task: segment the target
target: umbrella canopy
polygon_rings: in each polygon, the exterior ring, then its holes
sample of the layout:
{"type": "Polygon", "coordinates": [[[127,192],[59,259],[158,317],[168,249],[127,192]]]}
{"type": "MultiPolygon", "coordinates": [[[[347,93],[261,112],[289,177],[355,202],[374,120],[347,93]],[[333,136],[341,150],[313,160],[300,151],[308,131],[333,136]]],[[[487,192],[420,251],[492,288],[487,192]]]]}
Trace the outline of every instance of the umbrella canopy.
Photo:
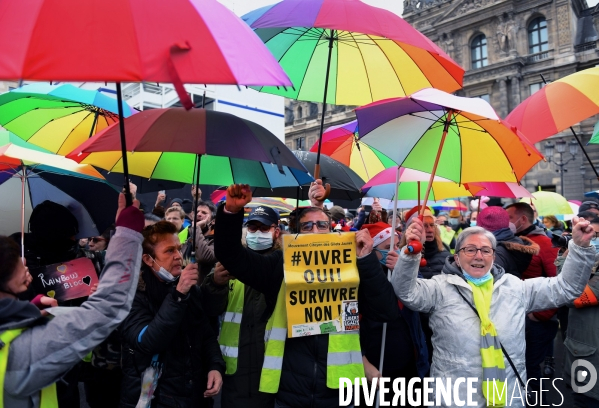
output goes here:
{"type": "Polygon", "coordinates": [[[445,211],[446,211],[455,210],[453,209],[460,211],[468,211],[468,207],[464,204],[461,202],[457,200],[447,200],[440,203],[434,204],[430,206],[436,210],[445,211]]]}
{"type": "Polygon", "coordinates": [[[137,82],[142,81],[176,83],[231,84],[289,86],[290,81],[270,52],[243,22],[223,5],[214,0],[147,0],[142,2],[131,0],[36,0],[25,2],[2,0],[0,6],[3,23],[0,33],[0,78],[63,81],[137,82]]]}
{"type": "MultiPolygon", "coordinates": [[[[322,142],[321,153],[330,157],[348,166],[358,174],[363,180],[369,180],[378,173],[388,168],[396,166],[394,162],[381,152],[360,141],[358,132],[357,119],[348,123],[328,128],[323,134],[322,142]]],[[[310,148],[310,152],[317,152],[320,144],[318,141],[310,148]]]]}
{"type": "Polygon", "coordinates": [[[408,97],[391,99],[356,109],[362,140],[371,146],[382,151],[399,165],[433,174],[460,183],[499,181],[508,182],[518,182],[543,156],[519,133],[514,131],[504,124],[490,105],[482,99],[458,97],[439,90],[429,88],[415,93],[408,97]]]}
{"type": "Polygon", "coordinates": [[[79,230],[77,237],[95,236],[113,223],[117,205],[118,191],[103,179],[101,175],[91,166],[79,164],[71,160],[50,153],[41,148],[28,143],[6,131],[1,131],[0,136],[0,193],[4,198],[0,210],[3,214],[2,233],[10,233],[20,229],[23,233],[26,209],[32,208],[46,200],[54,201],[68,208],[78,220],[79,230]],[[15,204],[17,196],[20,204],[10,208],[9,203],[15,204]],[[19,210],[22,216],[16,216],[19,210]]]}
{"type": "MultiPolygon", "coordinates": [[[[228,113],[202,109],[167,108],[146,110],[124,120],[124,124],[128,149],[136,154],[143,152],[153,152],[154,160],[144,165],[147,170],[160,158],[158,152],[174,152],[225,156],[290,166],[304,172],[305,170],[288,148],[273,134],[265,128],[253,122],[228,113]]],[[[68,155],[79,162],[96,163],[93,156],[102,157],[100,168],[113,168],[121,158],[119,125],[115,124],[88,140],[68,155]]],[[[153,175],[152,178],[175,180],[175,178],[153,175]]],[[[146,176],[135,171],[133,162],[130,173],[146,176]]]]}
{"type": "MultiPolygon", "coordinates": [[[[239,183],[268,188],[303,185],[313,180],[303,165],[276,136],[260,125],[227,113],[197,109],[188,111],[182,108],[146,110],[124,120],[124,124],[127,134],[127,144],[134,152],[127,152],[130,174],[152,179],[167,180],[186,183],[195,183],[194,178],[199,168],[199,184],[214,185],[218,186],[239,183]]],[[[67,156],[81,163],[90,164],[114,172],[123,172],[123,167],[118,123],[95,135],[67,156]]]]}
{"type": "Polygon", "coordinates": [[[532,194],[521,185],[517,183],[491,182],[477,182],[475,183],[468,183],[464,185],[468,190],[473,191],[470,189],[482,189],[472,194],[478,196],[487,196],[509,198],[513,198],[532,197],[532,194]]]}
{"type": "MultiPolygon", "coordinates": [[[[28,142],[42,147],[54,153],[65,155],[96,133],[118,121],[118,108],[116,99],[105,95],[97,91],[81,89],[69,84],[55,85],[44,83],[36,83],[22,87],[0,95],[0,125],[28,142]]],[[[132,115],[135,111],[123,102],[123,112],[125,117],[132,115]]]]}
{"type": "Polygon", "coordinates": [[[588,143],[591,144],[599,144],[599,120],[594,126],[593,133],[588,143]]]}
{"type": "MultiPolygon", "coordinates": [[[[397,167],[387,169],[373,177],[371,180],[362,187],[362,191],[369,197],[376,197],[388,199],[409,200],[418,200],[425,195],[427,186],[430,178],[430,174],[410,169],[400,168],[399,184],[396,190],[397,171],[397,167]]],[[[448,198],[464,196],[472,196],[472,193],[465,188],[452,181],[436,176],[433,180],[433,184],[430,195],[431,200],[442,200],[448,198]]]]}
{"type": "Polygon", "coordinates": [[[524,198],[519,201],[531,204],[535,208],[539,216],[573,214],[571,206],[565,198],[561,195],[553,192],[542,191],[532,192],[533,198],[524,198]]]}
{"type": "Polygon", "coordinates": [[[386,10],[371,6],[359,1],[333,0],[286,0],[255,10],[242,17],[264,42],[289,75],[294,85],[291,90],[273,87],[258,87],[261,91],[301,100],[323,102],[323,86],[327,80],[331,85],[325,103],[341,105],[362,105],[378,100],[411,93],[426,87],[434,87],[451,92],[461,88],[464,70],[437,46],[400,17],[386,10]]]}
{"type": "Polygon", "coordinates": [[[599,87],[599,66],[574,73],[548,84],[525,100],[520,104],[506,117],[506,121],[518,128],[531,142],[535,143],[556,134],[581,121],[599,113],[599,95],[597,91],[599,87]]]}
{"type": "MultiPolygon", "coordinates": [[[[361,198],[362,194],[359,189],[364,185],[364,180],[359,177],[353,170],[341,163],[327,156],[321,156],[321,178],[324,183],[329,183],[331,187],[331,192],[328,198],[332,201],[338,200],[355,200],[361,198]]],[[[310,184],[306,183],[301,186],[296,188],[276,188],[272,189],[258,188],[251,184],[253,195],[261,197],[278,197],[293,198],[304,200],[309,199],[308,194],[310,184]]],[[[308,168],[313,167],[316,162],[316,153],[301,151],[293,151],[293,153],[302,164],[308,168]]]]}

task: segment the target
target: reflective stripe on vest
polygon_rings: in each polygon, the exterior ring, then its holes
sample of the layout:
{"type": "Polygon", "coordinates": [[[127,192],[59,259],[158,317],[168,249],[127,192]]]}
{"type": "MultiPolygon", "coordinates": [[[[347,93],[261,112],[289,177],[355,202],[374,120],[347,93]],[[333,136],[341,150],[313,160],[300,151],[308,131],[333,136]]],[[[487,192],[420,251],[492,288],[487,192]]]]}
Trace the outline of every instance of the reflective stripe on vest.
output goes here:
{"type": "MultiPolygon", "coordinates": [[[[284,281],[279,292],[275,309],[266,326],[265,337],[266,344],[264,361],[260,381],[260,391],[267,393],[278,393],[283,360],[285,340],[287,336],[287,322],[285,304],[285,286],[284,281]]],[[[339,378],[344,377],[350,378],[365,377],[358,330],[352,332],[330,333],[329,338],[327,360],[327,387],[333,389],[339,389],[339,378]]]]}
{"type": "MultiPolygon", "coordinates": [[[[14,329],[5,331],[0,334],[0,408],[4,408],[4,384],[7,367],[10,343],[26,329],[14,329]]],[[[58,404],[56,390],[56,384],[54,383],[41,390],[40,403],[40,408],[58,408],[58,404]]]]}
{"type": "Polygon", "coordinates": [[[223,358],[226,363],[226,370],[225,374],[230,375],[235,373],[237,369],[237,364],[239,340],[244,301],[244,295],[245,287],[243,283],[237,280],[229,282],[233,290],[229,292],[226,312],[224,313],[219,341],[223,358]]]}

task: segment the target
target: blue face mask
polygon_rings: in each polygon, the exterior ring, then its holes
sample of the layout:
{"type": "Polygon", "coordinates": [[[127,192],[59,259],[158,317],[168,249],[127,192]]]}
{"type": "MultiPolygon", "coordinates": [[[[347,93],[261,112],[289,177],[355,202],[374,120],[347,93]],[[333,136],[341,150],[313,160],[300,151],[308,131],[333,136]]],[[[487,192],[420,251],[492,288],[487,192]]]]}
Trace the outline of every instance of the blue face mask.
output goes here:
{"type": "Polygon", "coordinates": [[[470,221],[470,226],[476,226],[477,224],[476,220],[472,221],[470,221]]]}
{"type": "MultiPolygon", "coordinates": [[[[378,261],[384,266],[386,266],[386,261],[389,251],[390,250],[379,249],[375,249],[381,254],[382,258],[378,261]]],[[[399,255],[399,250],[397,250],[396,251],[399,255]]]]}
{"type": "Polygon", "coordinates": [[[493,277],[490,271],[490,270],[484,275],[480,278],[476,278],[471,276],[462,268],[462,272],[465,278],[470,282],[477,286],[480,286],[486,282],[492,279],[493,279],[493,277]]]}
{"type": "Polygon", "coordinates": [[[591,245],[595,246],[596,252],[599,252],[599,238],[593,238],[591,241],[591,245]]]}

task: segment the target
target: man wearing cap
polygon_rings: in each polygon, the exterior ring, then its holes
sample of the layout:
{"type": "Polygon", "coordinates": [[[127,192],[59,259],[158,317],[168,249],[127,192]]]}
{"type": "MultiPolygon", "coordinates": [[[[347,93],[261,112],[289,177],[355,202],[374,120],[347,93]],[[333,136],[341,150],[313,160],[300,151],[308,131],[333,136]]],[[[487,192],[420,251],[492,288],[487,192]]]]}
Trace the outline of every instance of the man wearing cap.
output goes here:
{"type": "MultiPolygon", "coordinates": [[[[214,316],[224,315],[219,341],[222,353],[226,363],[226,370],[223,382],[223,390],[221,404],[222,408],[235,407],[270,407],[274,405],[274,395],[259,391],[260,375],[265,353],[265,331],[267,319],[262,319],[267,306],[264,294],[233,278],[221,263],[217,263],[214,269],[203,282],[202,287],[207,313],[214,316]]],[[[248,217],[246,238],[247,248],[256,253],[265,255],[281,249],[279,239],[281,232],[279,226],[280,217],[277,211],[267,206],[260,206],[253,209],[248,217]]]]}
{"type": "Polygon", "coordinates": [[[597,202],[591,201],[583,201],[579,208],[579,212],[581,212],[588,211],[597,214],[595,215],[599,215],[599,205],[597,202]]]}
{"type": "MultiPolygon", "coordinates": [[[[245,284],[264,294],[266,306],[260,318],[269,328],[263,355],[256,352],[251,356],[262,368],[259,378],[261,391],[275,395],[275,407],[286,408],[327,408],[339,406],[339,377],[355,378],[364,376],[358,333],[354,331],[294,338],[287,338],[287,328],[282,325],[285,320],[284,276],[283,253],[279,249],[263,255],[241,245],[240,241],[244,207],[252,200],[251,191],[248,185],[231,185],[227,191],[226,202],[218,208],[215,236],[215,246],[216,256],[228,271],[245,284]]],[[[369,304],[366,311],[361,307],[361,313],[384,321],[397,319],[397,299],[386,277],[380,273],[380,264],[372,249],[372,240],[367,230],[356,232],[357,267],[360,278],[358,301],[369,304]]],[[[325,191],[321,180],[315,180],[308,193],[314,207],[306,208],[299,216],[298,225],[300,233],[330,233],[330,219],[323,209],[325,191]]]]}

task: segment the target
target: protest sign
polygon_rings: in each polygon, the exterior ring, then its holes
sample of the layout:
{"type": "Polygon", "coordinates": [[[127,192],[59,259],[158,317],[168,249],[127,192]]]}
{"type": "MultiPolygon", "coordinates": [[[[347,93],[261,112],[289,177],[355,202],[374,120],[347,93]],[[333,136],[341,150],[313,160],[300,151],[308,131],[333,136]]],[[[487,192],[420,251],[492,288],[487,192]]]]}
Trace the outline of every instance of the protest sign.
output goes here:
{"type": "Polygon", "coordinates": [[[284,261],[286,292],[286,306],[288,325],[288,337],[297,337],[355,330],[359,329],[358,295],[359,277],[356,262],[356,246],[354,233],[306,234],[284,236],[284,261]]]}
{"type": "Polygon", "coordinates": [[[55,298],[60,301],[64,301],[82,297],[89,296],[91,288],[94,284],[98,283],[98,276],[91,260],[87,258],[79,258],[67,262],[31,269],[30,272],[33,278],[33,283],[36,293],[55,298]]]}

